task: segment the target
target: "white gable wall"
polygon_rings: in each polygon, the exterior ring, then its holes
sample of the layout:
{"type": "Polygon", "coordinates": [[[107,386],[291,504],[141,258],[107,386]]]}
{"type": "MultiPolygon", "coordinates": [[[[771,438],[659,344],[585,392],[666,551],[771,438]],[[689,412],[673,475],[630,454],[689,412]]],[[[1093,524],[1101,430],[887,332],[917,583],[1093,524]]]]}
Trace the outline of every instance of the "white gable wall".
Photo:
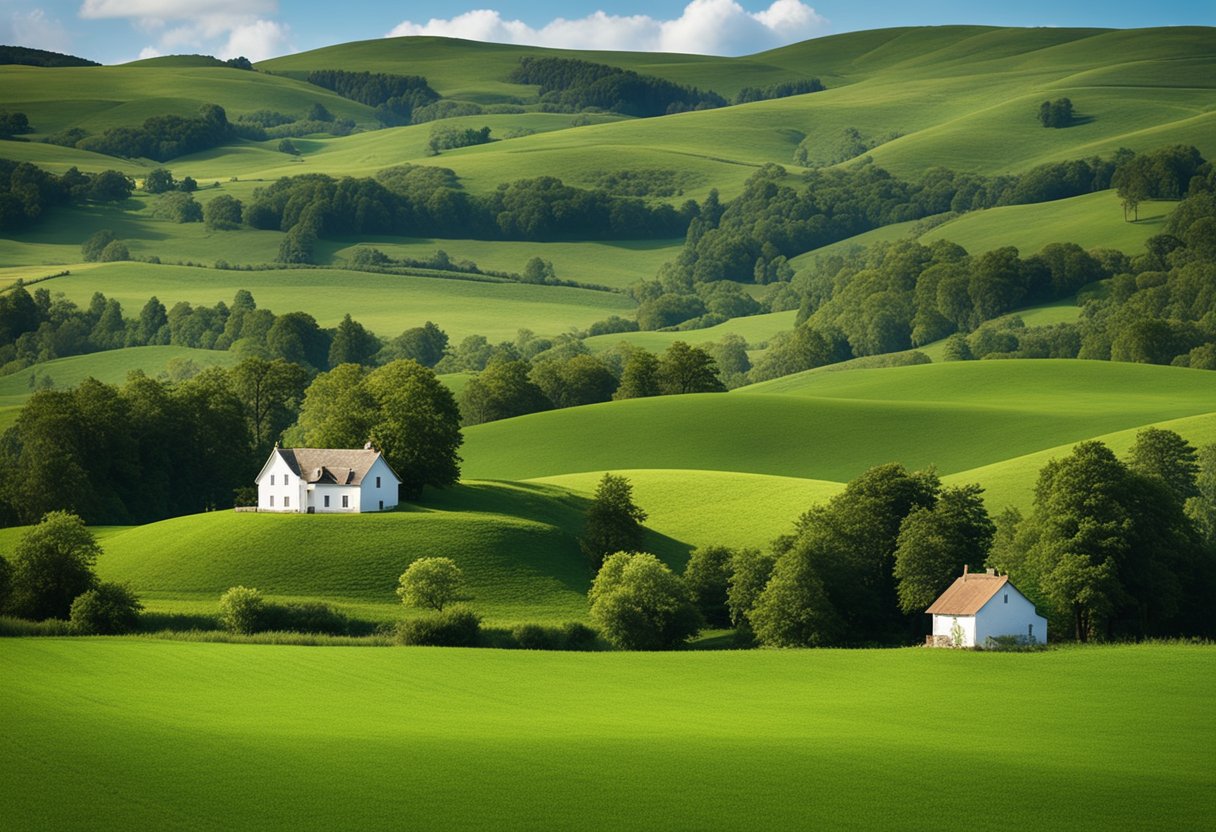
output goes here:
{"type": "Polygon", "coordinates": [[[258,511],[297,512],[303,511],[306,504],[306,484],[293,473],[282,456],[275,451],[258,478],[258,511]]]}
{"type": "Polygon", "coordinates": [[[382,457],[378,457],[363,479],[361,485],[361,500],[359,510],[363,512],[373,512],[381,510],[381,502],[384,510],[389,510],[398,504],[398,480],[382,457]],[[379,477],[379,485],[376,484],[379,477]]]}
{"type": "Polygon", "coordinates": [[[975,617],[975,643],[982,646],[989,636],[1015,635],[1032,637],[1036,643],[1046,643],[1047,623],[1045,618],[1036,614],[1034,605],[1011,584],[1006,583],[978,612],[975,617]]]}
{"type": "Polygon", "coordinates": [[[360,509],[360,490],[358,486],[348,485],[339,485],[331,483],[315,483],[310,489],[308,494],[309,504],[313,509],[315,513],[358,513],[360,509]],[[325,505],[325,497],[329,497],[329,506],[325,505]],[[347,505],[343,507],[343,497],[347,498],[347,505]]]}
{"type": "Polygon", "coordinates": [[[954,624],[956,620],[963,633],[963,638],[960,646],[969,647],[975,647],[977,623],[975,616],[934,614],[932,618],[933,622],[933,635],[952,639],[954,624]]]}

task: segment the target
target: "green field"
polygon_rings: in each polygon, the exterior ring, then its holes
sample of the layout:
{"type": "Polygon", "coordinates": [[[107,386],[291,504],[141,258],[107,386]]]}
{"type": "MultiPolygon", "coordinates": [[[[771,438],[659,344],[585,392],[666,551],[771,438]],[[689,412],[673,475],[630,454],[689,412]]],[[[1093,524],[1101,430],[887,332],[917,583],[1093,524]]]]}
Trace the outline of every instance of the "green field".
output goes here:
{"type": "Polygon", "coordinates": [[[1216,666],[1212,647],[1137,646],[1059,650],[1041,655],[917,650],[691,652],[680,654],[571,654],[473,650],[280,647],[101,639],[9,639],[0,644],[0,692],[8,717],[0,741],[0,796],[13,829],[335,829],[843,829],[997,830],[1023,828],[1176,830],[1205,828],[1216,808],[1216,780],[1210,762],[1216,727],[1207,686],[1216,666]],[[983,810],[959,809],[958,779],[990,786],[983,810]]]}
{"type": "Polygon", "coordinates": [[[312,314],[322,326],[335,326],[347,312],[374,332],[388,338],[431,319],[457,340],[469,334],[481,334],[493,340],[513,339],[520,327],[553,336],[573,326],[583,327],[614,314],[627,316],[636,305],[624,294],[563,287],[469,281],[443,278],[377,274],[326,269],[239,271],[132,263],[112,263],[85,270],[72,269],[72,275],[39,284],[85,307],[95,291],[120,301],[127,316],[135,315],[153,294],[168,307],[180,301],[209,305],[222,301],[229,304],[238,289],[248,289],[259,306],[280,313],[301,310],[312,314]]]}

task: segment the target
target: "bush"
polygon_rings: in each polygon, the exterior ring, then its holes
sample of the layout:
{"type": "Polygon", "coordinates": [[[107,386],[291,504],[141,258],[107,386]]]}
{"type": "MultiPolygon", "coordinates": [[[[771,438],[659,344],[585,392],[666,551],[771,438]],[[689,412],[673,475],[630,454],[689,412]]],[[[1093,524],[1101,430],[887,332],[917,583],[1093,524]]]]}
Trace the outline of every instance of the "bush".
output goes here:
{"type": "Polygon", "coordinates": [[[69,618],[74,630],[79,633],[93,635],[115,635],[131,632],[137,629],[143,605],[128,586],[115,583],[101,583],[97,587],[78,596],[71,605],[69,618]]]}
{"type": "Polygon", "coordinates": [[[599,626],[606,639],[616,647],[629,650],[658,650],[675,648],[699,631],[702,620],[682,580],[652,554],[618,552],[605,559],[588,595],[591,606],[591,617],[599,626]]]}
{"type": "Polygon", "coordinates": [[[129,249],[125,242],[118,240],[113,240],[106,245],[97,259],[100,262],[114,262],[127,261],[131,259],[129,249]]]}
{"type": "Polygon", "coordinates": [[[102,229],[91,235],[81,246],[82,257],[87,262],[95,262],[99,260],[106,247],[112,242],[116,240],[116,235],[112,230],[102,229]]]}
{"type": "Polygon", "coordinates": [[[259,629],[278,631],[334,635],[348,635],[350,630],[350,622],[346,615],[327,604],[320,602],[293,602],[284,604],[264,604],[259,629]]]}
{"type": "Polygon", "coordinates": [[[479,644],[481,632],[481,618],[465,605],[456,605],[437,613],[420,618],[401,622],[397,629],[397,639],[400,644],[417,646],[473,647],[479,644]]]}
{"type": "Polygon", "coordinates": [[[584,651],[593,649],[598,638],[597,631],[579,622],[569,622],[558,626],[529,623],[519,625],[512,630],[512,638],[518,648],[532,650],[551,650],[584,651]]]}
{"type": "Polygon", "coordinates": [[[259,590],[242,586],[236,586],[229,589],[220,597],[218,619],[221,627],[230,632],[236,633],[249,634],[263,628],[266,615],[265,602],[259,590]]]}
{"type": "Polygon", "coordinates": [[[232,230],[240,227],[242,220],[242,203],[234,197],[225,194],[216,197],[209,202],[204,209],[204,220],[207,228],[217,230],[232,230]]]}
{"type": "Polygon", "coordinates": [[[431,557],[414,560],[400,577],[397,592],[403,603],[409,606],[430,608],[440,612],[449,604],[458,600],[463,583],[463,573],[452,559],[441,557],[431,557]]]}

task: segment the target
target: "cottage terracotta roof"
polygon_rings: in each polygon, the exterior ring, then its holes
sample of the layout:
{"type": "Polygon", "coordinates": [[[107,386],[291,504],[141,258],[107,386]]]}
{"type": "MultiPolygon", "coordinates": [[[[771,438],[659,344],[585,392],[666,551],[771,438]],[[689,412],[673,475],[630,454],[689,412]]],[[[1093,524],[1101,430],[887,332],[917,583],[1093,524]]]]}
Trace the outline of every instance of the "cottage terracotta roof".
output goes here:
{"type": "Polygon", "coordinates": [[[969,573],[957,578],[949,588],[925,611],[929,614],[952,615],[974,615],[1008,583],[1008,577],[1003,575],[994,575],[983,573],[969,573]]]}
{"type": "Polygon", "coordinates": [[[320,449],[304,448],[284,449],[280,448],[276,450],[295,474],[308,483],[348,485],[359,485],[380,455],[378,451],[370,449],[320,449]]]}

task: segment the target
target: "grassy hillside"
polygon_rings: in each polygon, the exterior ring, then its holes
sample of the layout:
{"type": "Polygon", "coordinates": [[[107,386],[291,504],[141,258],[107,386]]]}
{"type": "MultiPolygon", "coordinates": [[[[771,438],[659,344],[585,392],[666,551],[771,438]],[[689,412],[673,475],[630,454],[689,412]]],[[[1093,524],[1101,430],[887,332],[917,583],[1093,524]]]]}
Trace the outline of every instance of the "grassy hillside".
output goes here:
{"type": "Polygon", "coordinates": [[[1067,826],[1078,830],[1203,828],[1216,807],[1210,752],[1216,729],[1205,682],[1216,672],[1216,651],[1209,647],[1132,646],[1061,650],[1045,654],[981,654],[929,650],[764,651],[669,654],[573,654],[431,649],[305,648],[97,639],[14,639],[0,645],[6,669],[0,680],[9,725],[0,742],[6,816],[20,827],[119,829],[142,828],[231,828],[496,829],[923,828],[973,831],[1067,826]],[[1001,784],[991,811],[961,812],[953,789],[931,787],[943,762],[978,782],[1001,784]],[[975,742],[959,743],[960,714],[969,714],[975,742]],[[790,782],[806,784],[790,799],[790,782]]]}
{"type": "Polygon", "coordinates": [[[132,370],[141,370],[150,375],[155,375],[165,370],[172,361],[189,360],[201,368],[212,366],[229,366],[237,362],[236,356],[225,351],[207,350],[173,346],[146,346],[70,357],[38,364],[8,376],[0,376],[0,407],[22,404],[36,384],[48,378],[59,389],[73,387],[85,379],[91,377],[110,384],[121,384],[132,370]]]}
{"type": "Polygon", "coordinates": [[[469,476],[516,479],[619,468],[697,468],[846,481],[873,465],[896,460],[915,468],[934,464],[943,474],[963,470],[1100,434],[1165,420],[1216,411],[1216,391],[1203,371],[1101,362],[1063,361],[957,363],[835,373],[802,374],[729,393],[640,399],[537,414],[473,427],[466,431],[465,470],[469,476]],[[590,446],[585,437],[599,437],[590,446]]]}
{"type": "Polygon", "coordinates": [[[493,340],[511,339],[522,326],[544,334],[557,334],[572,326],[583,327],[614,314],[629,315],[635,304],[623,294],[559,287],[378,274],[321,269],[236,271],[114,262],[40,284],[54,292],[61,292],[78,304],[86,306],[94,291],[119,300],[128,316],[135,315],[152,294],[168,307],[179,301],[212,305],[221,300],[228,303],[239,288],[251,291],[258,305],[280,314],[300,309],[314,315],[322,326],[334,326],[348,313],[379,335],[391,336],[431,319],[456,339],[471,334],[482,334],[493,340]]]}

